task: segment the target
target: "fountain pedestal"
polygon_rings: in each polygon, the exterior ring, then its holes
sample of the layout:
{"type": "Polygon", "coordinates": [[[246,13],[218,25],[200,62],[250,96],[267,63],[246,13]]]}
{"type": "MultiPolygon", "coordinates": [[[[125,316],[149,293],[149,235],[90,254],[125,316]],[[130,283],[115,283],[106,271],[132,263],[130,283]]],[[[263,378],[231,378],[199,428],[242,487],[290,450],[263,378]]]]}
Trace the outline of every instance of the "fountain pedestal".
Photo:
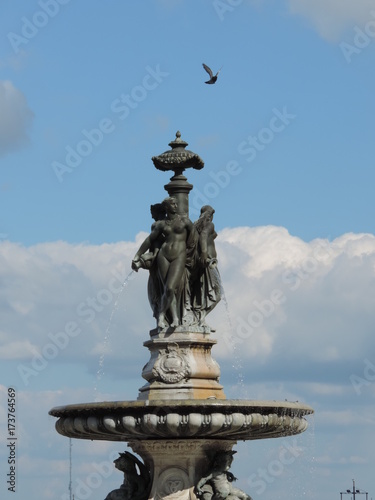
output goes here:
{"type": "Polygon", "coordinates": [[[49,413],[58,418],[56,428],[59,433],[68,437],[93,440],[122,441],[128,442],[130,447],[143,458],[145,464],[150,472],[152,483],[148,499],[157,500],[196,499],[193,489],[201,477],[209,472],[210,464],[215,454],[230,451],[237,440],[257,440],[295,435],[304,431],[307,427],[305,416],[314,412],[312,408],[297,402],[203,399],[188,400],[125,401],[79,404],[53,408],[49,413]]]}
{"type": "Polygon", "coordinates": [[[194,489],[200,478],[199,472],[205,470],[208,458],[213,456],[217,453],[230,451],[237,441],[203,440],[164,440],[130,441],[129,444],[133,451],[142,457],[144,461],[153,471],[153,481],[149,497],[150,500],[190,500],[197,499],[194,489]]]}
{"type": "Polygon", "coordinates": [[[211,357],[211,348],[216,344],[215,340],[210,339],[206,329],[199,327],[187,329],[183,327],[175,329],[168,329],[159,333],[158,329],[151,332],[151,339],[145,342],[144,346],[150,350],[151,356],[149,362],[143,367],[142,376],[148,383],[140,389],[139,400],[148,400],[205,399],[211,398],[218,399],[225,399],[222,385],[219,384],[220,370],[218,363],[211,357]]]}

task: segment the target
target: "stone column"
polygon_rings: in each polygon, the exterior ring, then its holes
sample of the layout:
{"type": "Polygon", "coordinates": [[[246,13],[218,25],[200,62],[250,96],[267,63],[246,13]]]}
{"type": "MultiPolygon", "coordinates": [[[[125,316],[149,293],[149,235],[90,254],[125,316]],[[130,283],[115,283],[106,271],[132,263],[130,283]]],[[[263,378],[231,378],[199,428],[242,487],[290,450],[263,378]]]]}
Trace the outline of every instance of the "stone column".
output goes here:
{"type": "Polygon", "coordinates": [[[178,211],[179,215],[189,216],[189,192],[193,189],[193,185],[187,182],[187,178],[181,173],[175,175],[171,178],[169,183],[164,186],[165,189],[171,197],[175,197],[177,201],[178,207],[178,211]]]}
{"type": "Polygon", "coordinates": [[[193,186],[187,182],[187,178],[182,173],[188,168],[192,168],[200,170],[204,167],[204,161],[195,153],[186,149],[188,143],[181,139],[181,133],[177,131],[175,140],[169,143],[171,150],[166,151],[160,155],[152,157],[152,161],[157,169],[163,171],[173,171],[174,175],[168,184],[164,186],[169,195],[175,197],[178,203],[178,213],[185,216],[189,216],[189,208],[188,201],[189,193],[193,186]]]}

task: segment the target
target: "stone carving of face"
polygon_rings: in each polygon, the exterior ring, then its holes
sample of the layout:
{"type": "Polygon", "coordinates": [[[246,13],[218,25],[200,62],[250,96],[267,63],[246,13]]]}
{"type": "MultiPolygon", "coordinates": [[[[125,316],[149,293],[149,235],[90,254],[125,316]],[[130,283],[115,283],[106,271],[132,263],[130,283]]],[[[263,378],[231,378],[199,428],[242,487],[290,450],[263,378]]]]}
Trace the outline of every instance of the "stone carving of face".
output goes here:
{"type": "Polygon", "coordinates": [[[172,214],[178,213],[177,212],[177,202],[175,198],[171,197],[170,198],[166,198],[163,202],[164,207],[167,213],[172,214]]]}

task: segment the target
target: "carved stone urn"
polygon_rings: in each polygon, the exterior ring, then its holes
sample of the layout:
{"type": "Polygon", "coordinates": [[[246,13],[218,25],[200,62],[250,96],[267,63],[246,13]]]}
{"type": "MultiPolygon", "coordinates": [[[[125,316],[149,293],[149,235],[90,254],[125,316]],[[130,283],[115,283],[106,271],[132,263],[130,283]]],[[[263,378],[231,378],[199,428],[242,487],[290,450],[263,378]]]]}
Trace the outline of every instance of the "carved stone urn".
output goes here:
{"type": "Polygon", "coordinates": [[[59,433],[70,438],[95,440],[124,441],[144,461],[143,471],[139,471],[142,462],[125,453],[121,464],[115,467],[124,472],[124,483],[108,495],[107,500],[182,500],[228,498],[235,500],[250,499],[250,496],[233,486],[234,476],[228,471],[234,454],[233,447],[238,440],[254,440],[290,436],[303,432],[307,427],[305,416],[314,413],[311,407],[297,402],[244,400],[227,400],[220,382],[220,367],[212,357],[211,351],[216,342],[210,335],[212,330],[206,323],[206,316],[220,300],[219,278],[214,240],[216,236],[212,220],[214,211],[211,207],[202,207],[201,217],[193,224],[188,217],[188,196],[192,187],[182,172],[189,167],[201,169],[204,163],[196,154],[186,150],[187,144],[178,131],[175,140],[170,143],[172,149],[152,159],[157,169],[165,171],[170,170],[175,173],[166,187],[170,201],[160,204],[149,236],[142,245],[133,262],[133,269],[137,270],[143,267],[150,273],[148,292],[150,304],[158,325],[149,332],[149,338],[143,345],[149,350],[150,358],[143,368],[142,375],[146,382],[140,389],[137,400],[78,404],[52,408],[50,414],[58,418],[56,428],[59,433]]]}

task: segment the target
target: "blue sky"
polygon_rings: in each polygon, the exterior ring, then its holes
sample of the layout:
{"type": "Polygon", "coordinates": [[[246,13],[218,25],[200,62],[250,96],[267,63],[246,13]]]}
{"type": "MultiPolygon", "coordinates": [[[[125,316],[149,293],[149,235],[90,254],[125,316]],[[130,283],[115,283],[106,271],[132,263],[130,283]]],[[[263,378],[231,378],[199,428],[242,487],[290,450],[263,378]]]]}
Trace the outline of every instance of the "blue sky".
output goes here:
{"type": "MultiPolygon", "coordinates": [[[[236,475],[254,499],[291,496],[329,500],[352,484],[375,495],[373,474],[374,452],[368,448],[374,432],[375,358],[374,332],[375,222],[373,206],[375,178],[373,166],[375,18],[375,0],[218,0],[125,2],[21,0],[0,5],[0,177],[1,373],[2,396],[11,385],[19,391],[19,499],[31,490],[31,499],[61,498],[66,491],[68,442],[54,432],[54,422],[46,413],[53,406],[98,398],[135,400],[142,382],[140,373],[148,355],[142,345],[154,323],[146,296],[146,273],[140,273],[88,323],[77,314],[77,307],[106,288],[114,275],[121,283],[130,271],[130,261],[150,226],[149,204],[163,200],[170,175],[155,170],[150,157],[166,151],[177,130],[206,164],[203,170],[185,173],[194,187],[190,197],[191,219],[196,219],[201,204],[214,205],[220,266],[228,302],[212,314],[219,342],[215,350],[227,396],[266,399],[299,399],[317,410],[309,430],[297,439],[301,451],[296,460],[262,488],[251,488],[250,475],[276,461],[284,440],[239,444],[236,475]],[[81,333],[37,374],[25,382],[18,367],[31,365],[34,358],[69,321],[76,322],[81,333]],[[259,301],[268,300],[276,288],[286,299],[261,326],[250,331],[251,314],[259,301]],[[216,85],[205,85],[204,61],[215,71],[222,67],[216,85]],[[46,486],[40,491],[36,472],[40,470],[46,486]],[[231,323],[233,329],[231,346],[224,341],[231,323]],[[97,376],[100,356],[104,356],[104,374],[97,376]]],[[[118,444],[74,442],[75,478],[89,478],[91,461],[107,460],[118,444]]],[[[120,481],[115,472],[91,496],[102,497],[120,481]]]]}

